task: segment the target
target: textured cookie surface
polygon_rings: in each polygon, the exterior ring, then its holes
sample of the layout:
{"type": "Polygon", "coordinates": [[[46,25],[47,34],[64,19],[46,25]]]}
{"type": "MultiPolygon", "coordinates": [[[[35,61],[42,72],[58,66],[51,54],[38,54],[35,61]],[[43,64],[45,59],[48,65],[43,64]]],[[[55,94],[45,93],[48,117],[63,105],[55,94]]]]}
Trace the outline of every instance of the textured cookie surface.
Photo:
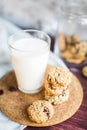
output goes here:
{"type": "Polygon", "coordinates": [[[66,88],[65,91],[64,89],[60,95],[57,95],[55,96],[47,94],[47,92],[45,92],[45,99],[49,101],[50,103],[55,104],[61,104],[66,101],[68,101],[69,97],[69,92],[70,94],[69,89],[70,88],[66,88]]]}
{"type": "Polygon", "coordinates": [[[66,69],[59,67],[55,67],[53,66],[49,68],[49,71],[46,78],[47,78],[47,81],[52,84],[53,84],[54,87],[61,86],[66,86],[70,83],[71,79],[71,74],[68,69],[66,69]]]}
{"type": "Polygon", "coordinates": [[[38,100],[34,102],[28,107],[27,111],[30,119],[35,122],[40,123],[45,122],[50,119],[52,118],[54,111],[53,107],[50,102],[43,100],[38,100]]]}
{"type": "Polygon", "coordinates": [[[53,96],[59,95],[63,93],[63,91],[67,89],[67,86],[62,87],[62,86],[53,87],[55,86],[53,85],[52,84],[47,82],[46,80],[45,83],[44,87],[46,91],[48,94],[49,95],[55,95],[53,96]]]}
{"type": "Polygon", "coordinates": [[[82,70],[82,75],[87,78],[87,65],[83,67],[82,70]]]}

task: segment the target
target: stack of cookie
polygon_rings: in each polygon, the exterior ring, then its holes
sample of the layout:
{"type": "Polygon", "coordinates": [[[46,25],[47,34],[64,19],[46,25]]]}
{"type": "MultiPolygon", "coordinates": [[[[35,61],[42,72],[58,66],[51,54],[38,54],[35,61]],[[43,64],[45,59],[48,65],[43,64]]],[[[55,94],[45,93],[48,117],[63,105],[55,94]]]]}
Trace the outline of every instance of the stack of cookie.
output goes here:
{"type": "Polygon", "coordinates": [[[48,71],[45,78],[45,84],[44,82],[45,91],[44,89],[45,95],[45,99],[52,103],[53,104],[60,104],[68,100],[69,96],[69,86],[71,79],[71,74],[68,69],[64,69],[60,67],[49,66],[48,69],[48,71]]]}

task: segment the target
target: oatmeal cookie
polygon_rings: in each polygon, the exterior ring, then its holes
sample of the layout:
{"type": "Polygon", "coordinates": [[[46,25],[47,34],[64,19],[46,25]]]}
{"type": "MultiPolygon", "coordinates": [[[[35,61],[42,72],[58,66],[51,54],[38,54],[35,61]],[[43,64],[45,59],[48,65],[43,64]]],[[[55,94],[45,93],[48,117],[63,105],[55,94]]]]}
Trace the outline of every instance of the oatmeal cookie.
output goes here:
{"type": "Polygon", "coordinates": [[[82,75],[87,78],[87,65],[83,67],[82,70],[82,75]]]}
{"type": "Polygon", "coordinates": [[[69,96],[69,88],[68,88],[62,92],[63,93],[57,96],[49,95],[46,94],[46,91],[45,94],[45,99],[47,100],[54,105],[58,104],[62,104],[64,102],[68,100],[69,96]]]}
{"type": "Polygon", "coordinates": [[[34,102],[27,108],[27,110],[29,117],[30,120],[36,122],[37,123],[41,123],[45,122],[49,119],[52,118],[54,112],[53,107],[50,102],[43,100],[38,100],[34,102]]]}
{"type": "Polygon", "coordinates": [[[81,41],[80,43],[76,45],[76,47],[78,51],[77,55],[81,56],[85,56],[87,53],[87,42],[83,42],[81,41]]]}
{"type": "Polygon", "coordinates": [[[61,86],[63,87],[68,86],[71,81],[71,74],[68,69],[66,69],[59,67],[51,66],[49,69],[49,71],[47,75],[47,79],[48,83],[51,83],[54,87],[61,86]]]}
{"type": "Polygon", "coordinates": [[[62,86],[58,86],[56,87],[51,84],[52,83],[45,82],[44,88],[45,86],[45,91],[50,95],[54,95],[54,96],[62,94],[63,91],[67,89],[67,86],[63,86],[62,88],[62,86]]]}

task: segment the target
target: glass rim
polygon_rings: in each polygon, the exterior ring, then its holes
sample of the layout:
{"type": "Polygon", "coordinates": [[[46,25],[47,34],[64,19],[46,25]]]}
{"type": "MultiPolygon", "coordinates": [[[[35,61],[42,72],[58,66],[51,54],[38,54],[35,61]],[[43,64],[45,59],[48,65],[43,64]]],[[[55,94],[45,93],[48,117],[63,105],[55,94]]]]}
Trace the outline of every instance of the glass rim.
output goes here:
{"type": "MultiPolygon", "coordinates": [[[[26,50],[18,49],[11,44],[12,42],[9,40],[13,40],[11,38],[16,35],[24,32],[37,32],[42,33],[46,38],[47,36],[48,42],[47,42],[49,45],[50,48],[51,40],[51,39],[49,35],[43,31],[35,29],[23,29],[25,30],[21,30],[17,31],[9,36],[8,41],[8,46],[12,49],[17,50],[15,51],[26,52],[32,52],[32,50],[26,50]]],[[[46,41],[42,39],[41,39],[41,40],[46,41]]],[[[41,38],[37,38],[39,39],[41,38]]],[[[38,51],[38,50],[37,49],[37,51],[38,51]]]]}

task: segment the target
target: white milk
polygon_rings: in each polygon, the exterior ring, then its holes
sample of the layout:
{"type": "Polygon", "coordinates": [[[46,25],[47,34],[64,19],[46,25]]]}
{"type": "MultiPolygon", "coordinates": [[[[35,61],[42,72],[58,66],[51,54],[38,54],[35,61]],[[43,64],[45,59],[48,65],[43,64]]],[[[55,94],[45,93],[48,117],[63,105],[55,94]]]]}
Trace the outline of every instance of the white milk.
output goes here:
{"type": "Polygon", "coordinates": [[[11,50],[11,55],[13,67],[15,71],[18,83],[18,88],[22,91],[28,93],[34,93],[40,91],[42,87],[44,75],[48,59],[49,51],[49,44],[42,40],[35,38],[24,38],[26,39],[17,40],[17,41],[13,43],[12,47],[14,48],[16,48],[11,50]]]}

